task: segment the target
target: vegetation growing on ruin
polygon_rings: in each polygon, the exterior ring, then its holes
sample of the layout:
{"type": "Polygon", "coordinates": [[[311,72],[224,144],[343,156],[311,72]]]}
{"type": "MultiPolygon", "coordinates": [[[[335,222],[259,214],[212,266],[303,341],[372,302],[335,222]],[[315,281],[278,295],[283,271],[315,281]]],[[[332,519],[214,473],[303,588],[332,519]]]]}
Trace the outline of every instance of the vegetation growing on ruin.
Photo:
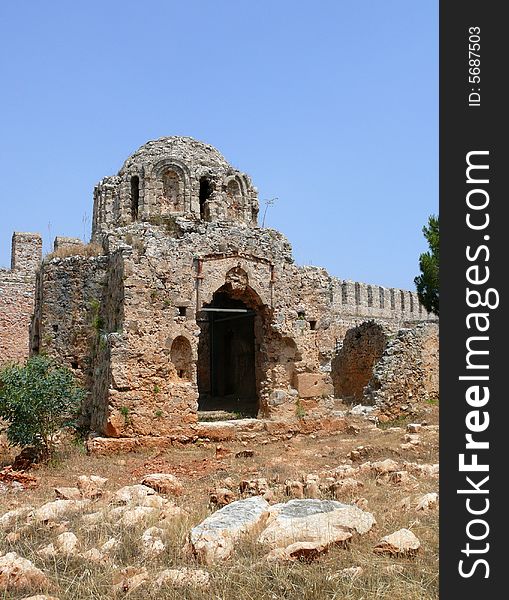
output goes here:
{"type": "Polygon", "coordinates": [[[63,428],[76,428],[79,411],[85,392],[78,386],[72,371],[59,365],[52,359],[46,356],[38,355],[28,359],[24,365],[9,365],[0,372],[0,416],[6,423],[5,429],[9,443],[22,447],[33,447],[39,456],[50,456],[54,448],[55,435],[63,428]]]}

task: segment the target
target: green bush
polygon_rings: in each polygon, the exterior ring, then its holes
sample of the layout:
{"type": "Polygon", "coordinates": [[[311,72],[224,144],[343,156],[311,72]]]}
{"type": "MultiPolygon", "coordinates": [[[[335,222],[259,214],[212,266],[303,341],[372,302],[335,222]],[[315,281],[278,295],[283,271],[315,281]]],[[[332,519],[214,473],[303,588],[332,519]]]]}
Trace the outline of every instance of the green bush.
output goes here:
{"type": "Polygon", "coordinates": [[[79,412],[85,393],[77,384],[73,373],[69,369],[57,365],[55,361],[45,356],[35,356],[28,359],[24,365],[9,365],[0,371],[0,416],[7,424],[5,428],[9,444],[25,447],[33,447],[40,456],[49,456],[53,449],[53,438],[58,431],[67,427],[76,427],[79,412]]]}

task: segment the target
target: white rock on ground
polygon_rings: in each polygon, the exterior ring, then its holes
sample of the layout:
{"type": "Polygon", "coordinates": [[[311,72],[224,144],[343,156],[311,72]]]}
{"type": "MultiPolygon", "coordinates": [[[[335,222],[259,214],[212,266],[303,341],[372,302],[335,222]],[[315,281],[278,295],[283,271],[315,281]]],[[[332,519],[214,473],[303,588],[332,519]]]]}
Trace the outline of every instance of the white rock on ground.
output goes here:
{"type": "Polygon", "coordinates": [[[135,484],[135,485],[123,487],[116,491],[111,502],[121,504],[140,504],[147,496],[151,496],[156,494],[154,489],[145,485],[139,484],[135,484]]]}
{"type": "Polygon", "coordinates": [[[34,511],[34,518],[37,522],[52,521],[57,521],[66,516],[80,512],[85,508],[90,501],[88,500],[54,500],[56,501],[46,503],[34,511]]]}
{"type": "Polygon", "coordinates": [[[383,554],[398,555],[402,556],[406,555],[412,556],[416,554],[420,547],[420,541],[410,530],[403,528],[385,537],[380,540],[379,544],[375,548],[373,552],[383,554]]]}
{"type": "Polygon", "coordinates": [[[77,484],[78,489],[79,487],[80,492],[84,498],[94,499],[100,497],[103,493],[103,489],[108,480],[109,479],[94,475],[83,475],[78,477],[77,484]]]}
{"type": "Polygon", "coordinates": [[[204,570],[198,569],[192,569],[184,567],[177,569],[168,569],[161,572],[158,576],[155,582],[155,586],[159,588],[164,586],[169,585],[179,588],[188,587],[206,588],[209,587],[210,581],[210,574],[204,570]]]}
{"type": "Polygon", "coordinates": [[[262,496],[256,496],[234,502],[215,512],[191,530],[189,539],[191,552],[201,561],[207,564],[228,558],[233,551],[235,541],[258,525],[263,522],[268,515],[269,504],[262,496]]]}
{"type": "Polygon", "coordinates": [[[45,574],[30,561],[13,552],[0,556],[0,590],[7,591],[16,591],[20,590],[46,587],[50,583],[45,574]]]}
{"type": "Polygon", "coordinates": [[[427,493],[419,499],[416,508],[417,511],[425,511],[433,508],[437,505],[439,496],[438,493],[427,493]]]}
{"type": "Polygon", "coordinates": [[[0,516],[0,529],[5,530],[10,529],[16,525],[19,521],[26,520],[33,511],[33,507],[27,506],[28,507],[23,507],[13,510],[7,512],[0,516]]]}
{"type": "Polygon", "coordinates": [[[177,477],[171,474],[161,473],[153,473],[145,476],[141,483],[146,486],[153,488],[156,491],[163,494],[176,496],[182,494],[184,490],[184,486],[177,477]]]}
{"type": "Polygon", "coordinates": [[[118,571],[113,574],[113,588],[114,592],[130,593],[137,588],[149,580],[149,575],[145,567],[139,568],[130,566],[118,571]]]}
{"type": "Polygon", "coordinates": [[[76,487],[59,487],[54,489],[56,499],[71,500],[80,500],[82,497],[81,491],[76,487]]]}
{"type": "Polygon", "coordinates": [[[167,548],[162,540],[165,531],[160,528],[155,526],[148,528],[142,535],[141,540],[144,556],[151,558],[158,556],[167,548]]]}
{"type": "Polygon", "coordinates": [[[26,597],[21,600],[59,600],[59,599],[53,596],[41,595],[33,595],[35,596],[26,597]]]}
{"type": "Polygon", "coordinates": [[[353,505],[345,504],[331,500],[305,499],[296,499],[285,503],[277,504],[271,507],[267,526],[257,539],[261,543],[267,544],[272,548],[284,548],[296,542],[311,542],[326,547],[331,544],[343,543],[349,539],[355,534],[366,534],[376,522],[373,515],[353,505]]]}

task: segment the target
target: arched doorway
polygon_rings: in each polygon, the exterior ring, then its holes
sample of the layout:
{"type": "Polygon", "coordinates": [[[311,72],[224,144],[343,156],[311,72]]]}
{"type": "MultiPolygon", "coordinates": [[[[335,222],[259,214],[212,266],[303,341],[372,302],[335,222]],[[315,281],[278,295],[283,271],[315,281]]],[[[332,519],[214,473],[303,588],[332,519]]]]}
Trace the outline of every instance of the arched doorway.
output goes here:
{"type": "Polygon", "coordinates": [[[256,417],[259,410],[259,390],[262,373],[260,354],[261,339],[263,327],[261,313],[257,308],[254,293],[250,294],[247,287],[242,294],[230,284],[226,284],[214,293],[211,302],[203,306],[199,320],[201,330],[198,351],[197,373],[199,396],[199,412],[201,418],[206,418],[207,413],[219,411],[245,417],[256,417]]]}

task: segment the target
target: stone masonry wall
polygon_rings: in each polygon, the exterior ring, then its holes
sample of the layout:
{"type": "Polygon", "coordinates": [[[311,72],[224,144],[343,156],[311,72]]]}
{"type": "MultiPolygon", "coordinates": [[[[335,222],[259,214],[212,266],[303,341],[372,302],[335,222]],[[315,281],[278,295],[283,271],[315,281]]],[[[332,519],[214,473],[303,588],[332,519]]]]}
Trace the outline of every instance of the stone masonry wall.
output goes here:
{"type": "Polygon", "coordinates": [[[377,407],[381,420],[393,419],[402,415],[411,415],[417,412],[420,404],[427,401],[434,402],[439,398],[439,329],[437,324],[431,323],[424,323],[409,329],[403,329],[389,343],[382,357],[375,367],[373,376],[365,390],[367,402],[373,404],[377,407]]]}
{"type": "Polygon", "coordinates": [[[9,362],[21,362],[28,357],[29,349],[29,327],[34,308],[35,284],[35,274],[41,260],[42,250],[42,240],[39,234],[15,232],[12,239],[11,270],[0,269],[0,366],[9,362]]]}

